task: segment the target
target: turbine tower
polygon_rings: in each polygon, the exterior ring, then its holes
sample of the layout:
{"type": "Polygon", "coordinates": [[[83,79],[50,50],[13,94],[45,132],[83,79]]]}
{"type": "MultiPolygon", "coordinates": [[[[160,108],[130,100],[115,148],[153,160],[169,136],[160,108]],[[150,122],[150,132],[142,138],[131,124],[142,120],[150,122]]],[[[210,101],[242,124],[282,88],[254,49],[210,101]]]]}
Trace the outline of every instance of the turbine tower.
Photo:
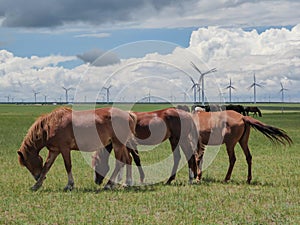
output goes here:
{"type": "Polygon", "coordinates": [[[231,89],[235,90],[236,89],[233,85],[232,87],[232,82],[230,77],[230,82],[228,86],[227,85],[226,89],[229,89],[229,101],[231,104],[231,98],[232,100],[231,95],[232,97],[231,93],[232,95],[231,89]]]}
{"type": "Polygon", "coordinates": [[[110,87],[104,87],[102,88],[106,90],[106,97],[107,103],[108,105],[110,100],[109,99],[110,94],[110,90],[112,87],[112,85],[108,86],[110,87]]]}
{"type": "MultiPolygon", "coordinates": [[[[202,90],[202,105],[204,105],[205,94],[204,91],[204,76],[210,73],[216,72],[217,71],[216,68],[211,69],[203,73],[200,70],[192,61],[191,63],[192,67],[199,73],[200,73],[200,75],[198,83],[199,85],[201,82],[202,86],[201,88],[202,88],[201,92],[202,90]]],[[[200,102],[200,99],[199,100],[200,102]]]]}
{"type": "MultiPolygon", "coordinates": [[[[194,94],[194,103],[198,102],[197,101],[197,97],[196,95],[197,93],[197,89],[199,89],[199,85],[201,84],[195,82],[195,81],[192,77],[188,75],[188,76],[192,82],[193,84],[190,90],[194,89],[193,90],[194,94]]],[[[199,100],[200,102],[200,98],[199,96],[199,100]]]]}
{"type": "Polygon", "coordinates": [[[67,102],[68,104],[68,93],[69,91],[75,89],[72,87],[67,88],[63,86],[62,87],[65,91],[66,104],[67,102]]]}
{"type": "Polygon", "coordinates": [[[33,90],[34,97],[35,103],[37,102],[36,100],[37,98],[36,99],[37,95],[38,94],[41,92],[33,90]]]}
{"type": "Polygon", "coordinates": [[[284,103],[284,91],[287,91],[289,89],[285,89],[283,86],[282,82],[280,82],[281,87],[280,91],[282,96],[281,95],[282,99],[282,103],[284,103]]]}
{"type": "Polygon", "coordinates": [[[263,86],[257,83],[256,82],[255,72],[253,76],[254,82],[247,88],[249,89],[253,88],[254,90],[254,98],[253,103],[256,104],[256,86],[261,87],[262,89],[263,86]]]}

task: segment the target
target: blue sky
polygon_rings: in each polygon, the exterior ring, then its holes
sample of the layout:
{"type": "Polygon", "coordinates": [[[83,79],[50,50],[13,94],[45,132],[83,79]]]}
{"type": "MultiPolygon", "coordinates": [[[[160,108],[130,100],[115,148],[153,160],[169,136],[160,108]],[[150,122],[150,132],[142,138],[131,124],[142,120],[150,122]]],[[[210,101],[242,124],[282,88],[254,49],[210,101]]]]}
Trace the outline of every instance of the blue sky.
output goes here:
{"type": "MultiPolygon", "coordinates": [[[[215,101],[217,92],[222,92],[226,101],[227,97],[227,90],[223,90],[231,77],[234,85],[239,86],[241,90],[233,91],[234,100],[250,101],[251,91],[245,93],[242,89],[247,89],[255,73],[258,81],[267,87],[258,91],[258,100],[280,101],[280,95],[271,90],[280,89],[280,82],[289,90],[286,94],[289,101],[299,101],[299,72],[300,33],[299,28],[300,18],[298,10],[300,6],[299,1],[288,1],[278,0],[274,1],[258,0],[249,1],[239,0],[212,1],[196,0],[177,0],[145,1],[127,0],[79,1],[51,0],[46,3],[33,0],[26,1],[16,0],[2,0],[0,4],[0,71],[0,101],[6,101],[8,96],[12,99],[32,101],[32,91],[38,89],[54,101],[63,96],[61,86],[77,86],[82,78],[82,73],[86,74],[93,70],[90,80],[97,74],[101,79],[97,81],[100,85],[89,96],[103,94],[99,88],[109,81],[115,82],[111,94],[119,97],[118,89],[126,84],[126,76],[133,76],[132,80],[139,80],[142,75],[135,71],[142,71],[149,76],[157,73],[166,80],[159,82],[152,82],[137,84],[143,86],[142,94],[130,93],[137,98],[143,98],[151,90],[153,94],[165,99],[173,99],[182,100],[184,95],[172,93],[172,87],[168,88],[163,82],[173,81],[171,85],[180,86],[178,92],[185,91],[191,101],[193,96],[185,76],[177,73],[180,69],[197,80],[198,74],[191,70],[188,59],[192,58],[202,70],[218,67],[213,83],[207,78],[207,97],[215,101]],[[120,77],[115,81],[109,77],[127,65],[131,66],[124,78],[120,77]],[[110,50],[115,52],[101,59],[102,63],[95,66],[91,60],[110,50]],[[163,68],[158,65],[151,67],[148,59],[169,63],[163,68]],[[210,90],[217,80],[218,90],[210,90]],[[132,63],[134,59],[139,66],[133,68],[132,63]],[[141,60],[148,61],[143,65],[137,62],[141,60]],[[55,83],[60,84],[53,89],[55,83]],[[23,91],[16,91],[21,87],[23,91]],[[177,72],[173,71],[176,66],[177,72]]],[[[40,93],[39,100],[44,99],[40,93]]]]}

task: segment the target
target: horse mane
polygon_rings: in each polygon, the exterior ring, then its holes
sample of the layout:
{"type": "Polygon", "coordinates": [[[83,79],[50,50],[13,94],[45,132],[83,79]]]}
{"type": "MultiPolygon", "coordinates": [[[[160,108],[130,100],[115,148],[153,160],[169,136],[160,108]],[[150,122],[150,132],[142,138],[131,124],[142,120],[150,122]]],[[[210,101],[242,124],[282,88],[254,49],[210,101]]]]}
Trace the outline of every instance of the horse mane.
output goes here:
{"type": "Polygon", "coordinates": [[[50,129],[55,128],[62,118],[66,113],[72,112],[72,109],[71,109],[67,107],[59,107],[61,108],[54,109],[52,112],[39,116],[29,129],[23,141],[23,144],[36,147],[35,145],[35,141],[40,139],[47,140],[49,133],[50,129]]]}

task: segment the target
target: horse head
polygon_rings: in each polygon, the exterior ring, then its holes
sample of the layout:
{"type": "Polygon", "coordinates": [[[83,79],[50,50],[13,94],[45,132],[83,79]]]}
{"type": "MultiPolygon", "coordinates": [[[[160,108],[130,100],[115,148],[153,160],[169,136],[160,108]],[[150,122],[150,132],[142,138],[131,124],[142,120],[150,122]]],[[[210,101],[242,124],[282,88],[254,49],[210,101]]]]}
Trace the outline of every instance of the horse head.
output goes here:
{"type": "Polygon", "coordinates": [[[41,156],[37,153],[30,152],[23,148],[23,150],[21,147],[21,149],[17,151],[19,159],[19,163],[27,168],[34,178],[36,181],[39,178],[42,171],[43,165],[43,160],[41,156]]]}

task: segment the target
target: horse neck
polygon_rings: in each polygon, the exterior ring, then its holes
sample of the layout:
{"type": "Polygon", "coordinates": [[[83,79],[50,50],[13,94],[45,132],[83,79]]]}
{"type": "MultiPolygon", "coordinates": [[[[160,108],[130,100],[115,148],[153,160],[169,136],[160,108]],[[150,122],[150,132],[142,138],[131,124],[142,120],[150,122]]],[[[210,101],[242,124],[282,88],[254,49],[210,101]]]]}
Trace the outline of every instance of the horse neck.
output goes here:
{"type": "Polygon", "coordinates": [[[38,141],[41,143],[39,143],[36,141],[31,140],[27,139],[25,139],[22,144],[21,147],[21,148],[25,150],[23,151],[29,152],[33,154],[38,154],[43,147],[45,146],[44,141],[38,141]]]}

